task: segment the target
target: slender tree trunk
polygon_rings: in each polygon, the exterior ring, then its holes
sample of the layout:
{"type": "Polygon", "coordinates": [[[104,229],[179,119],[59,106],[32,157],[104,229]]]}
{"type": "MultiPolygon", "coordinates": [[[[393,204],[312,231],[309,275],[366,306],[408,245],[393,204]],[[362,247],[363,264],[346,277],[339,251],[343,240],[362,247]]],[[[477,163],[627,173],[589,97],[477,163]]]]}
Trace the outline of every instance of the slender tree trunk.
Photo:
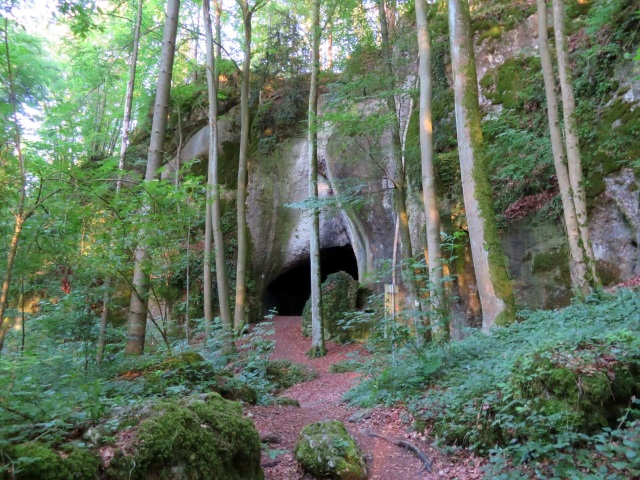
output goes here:
{"type": "Polygon", "coordinates": [[[328,25],[327,46],[327,60],[326,64],[327,66],[327,70],[332,70],[334,58],[333,53],[333,25],[328,25]]]}
{"type": "MultiPolygon", "coordinates": [[[[142,15],[143,0],[138,0],[138,5],[133,38],[133,48],[130,61],[129,76],[125,99],[125,103],[119,163],[118,167],[119,169],[116,186],[116,196],[119,195],[122,185],[122,178],[125,167],[126,155],[128,146],[131,115],[136,73],[140,34],[140,30],[142,15]]],[[[103,304],[100,321],[98,344],[96,359],[97,363],[102,362],[106,345],[106,336],[111,295],[112,279],[110,275],[105,279],[104,287],[103,304]]]]}
{"type": "Polygon", "coordinates": [[[537,0],[538,16],[538,40],[547,104],[550,135],[555,168],[562,204],[570,256],[571,274],[573,286],[584,295],[588,294],[590,289],[589,283],[587,278],[588,272],[583,250],[580,246],[581,241],[579,228],[576,216],[572,190],[568,171],[559,118],[558,98],[556,92],[556,85],[550,51],[547,29],[547,11],[546,0],[537,0]]]}
{"type": "Polygon", "coordinates": [[[217,284],[222,324],[226,334],[225,349],[229,354],[234,351],[231,308],[229,302],[228,285],[221,220],[219,196],[218,166],[217,89],[218,83],[216,79],[218,74],[217,63],[214,58],[214,52],[212,26],[209,0],[203,0],[203,12],[206,42],[207,77],[209,96],[209,129],[210,133],[206,223],[205,227],[205,264],[204,268],[205,294],[205,335],[206,341],[210,340],[213,315],[211,267],[211,251],[212,239],[215,243],[215,253],[217,284]]]}
{"type": "MultiPolygon", "coordinates": [[[[156,93],[148,160],[145,181],[152,181],[162,163],[169,103],[172,72],[175,51],[180,0],[168,0],[166,18],[164,29],[161,61],[156,93]]],[[[143,265],[147,258],[147,252],[144,245],[140,245],[136,248],[131,300],[127,322],[127,341],[125,350],[126,354],[142,354],[144,349],[148,308],[149,280],[143,265]]]]}
{"type": "MultiPolygon", "coordinates": [[[[420,99],[420,138],[423,196],[425,215],[430,293],[430,303],[434,310],[442,309],[444,292],[440,230],[440,218],[436,194],[433,149],[432,90],[431,41],[428,28],[427,17],[427,8],[425,0],[416,0],[415,5],[416,10],[419,57],[420,99]]],[[[443,331],[448,335],[448,325],[443,325],[443,331]]]]}
{"type": "Polygon", "coordinates": [[[599,286],[600,282],[597,271],[589,234],[586,196],[583,186],[583,180],[577,122],[575,116],[575,101],[571,75],[567,41],[565,30],[565,19],[564,0],[553,0],[554,29],[563,111],[565,138],[569,177],[573,194],[573,199],[581,240],[581,246],[584,251],[584,255],[590,277],[588,282],[593,286],[599,286]]]}
{"type": "MultiPolygon", "coordinates": [[[[391,133],[392,137],[391,157],[395,172],[393,180],[394,186],[394,205],[399,224],[399,229],[402,246],[402,258],[404,263],[403,268],[405,272],[405,284],[408,290],[407,304],[411,310],[416,308],[418,296],[417,284],[409,267],[408,263],[412,261],[413,256],[406,204],[406,195],[404,167],[402,163],[402,151],[400,137],[399,123],[397,117],[395,96],[391,93],[395,87],[395,77],[392,66],[392,55],[390,43],[386,9],[384,0],[378,0],[377,3],[381,28],[382,45],[384,64],[384,73],[387,80],[387,88],[390,92],[387,96],[387,107],[392,117],[391,133]]],[[[420,315],[416,315],[417,344],[421,346],[425,338],[430,339],[431,333],[430,328],[425,329],[424,320],[420,315]]]]}
{"type": "Polygon", "coordinates": [[[454,85],[456,122],[464,201],[474,264],[482,307],[483,319],[483,329],[487,332],[494,324],[503,325],[514,320],[514,299],[497,230],[493,206],[491,187],[488,176],[487,158],[484,150],[478,94],[477,77],[471,31],[471,24],[468,0],[448,0],[450,38],[454,85]]]}
{"type": "Polygon", "coordinates": [[[310,354],[313,358],[326,355],[322,311],[320,252],[319,210],[316,206],[318,195],[318,166],[317,135],[318,121],[317,117],[318,109],[318,95],[319,53],[321,36],[320,23],[320,0],[314,0],[312,7],[312,27],[313,31],[312,42],[311,75],[308,112],[308,151],[309,173],[309,197],[312,201],[313,205],[309,221],[310,233],[311,306],[312,320],[312,344],[310,354]]]}
{"type": "Polygon", "coordinates": [[[248,245],[246,219],[247,170],[249,139],[249,84],[250,76],[252,28],[252,12],[249,8],[248,0],[238,0],[241,8],[244,26],[244,55],[241,91],[241,132],[237,188],[237,251],[236,292],[235,300],[234,327],[237,334],[241,333],[245,324],[246,283],[246,268],[248,252],[248,245]]]}
{"type": "Polygon", "coordinates": [[[13,115],[14,139],[14,147],[18,158],[20,177],[20,193],[15,215],[14,232],[8,249],[5,273],[0,294],[0,353],[4,346],[7,329],[4,321],[13,269],[23,225],[30,214],[25,213],[26,195],[26,175],[24,159],[22,152],[20,128],[17,113],[17,107],[13,79],[9,47],[8,30],[8,20],[5,16],[4,27],[4,39],[9,88],[11,106],[13,115]]]}

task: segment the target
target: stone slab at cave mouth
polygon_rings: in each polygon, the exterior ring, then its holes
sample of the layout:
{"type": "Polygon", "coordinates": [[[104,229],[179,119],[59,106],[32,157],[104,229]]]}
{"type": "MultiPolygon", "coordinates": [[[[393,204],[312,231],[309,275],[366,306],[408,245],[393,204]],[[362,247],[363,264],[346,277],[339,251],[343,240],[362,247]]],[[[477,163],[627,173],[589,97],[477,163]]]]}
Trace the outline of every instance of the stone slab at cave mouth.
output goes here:
{"type": "MultiPolygon", "coordinates": [[[[310,296],[311,289],[310,284],[310,262],[308,256],[306,259],[289,269],[283,272],[267,286],[263,299],[265,313],[275,309],[278,315],[291,316],[298,316],[302,314],[306,302],[310,296]]],[[[358,280],[358,268],[357,261],[351,244],[346,246],[325,248],[320,250],[322,282],[326,279],[328,275],[341,271],[348,273],[356,280],[358,280]]]]}

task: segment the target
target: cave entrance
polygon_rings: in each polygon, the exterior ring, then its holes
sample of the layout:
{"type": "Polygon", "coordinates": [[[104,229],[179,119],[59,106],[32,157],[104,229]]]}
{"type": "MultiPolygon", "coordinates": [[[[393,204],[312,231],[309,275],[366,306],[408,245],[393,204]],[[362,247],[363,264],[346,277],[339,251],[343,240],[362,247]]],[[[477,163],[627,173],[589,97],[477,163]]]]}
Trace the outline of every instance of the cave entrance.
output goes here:
{"type": "MultiPolygon", "coordinates": [[[[308,257],[305,261],[286,271],[270,283],[266,290],[263,301],[266,313],[275,308],[279,315],[294,316],[302,315],[305,304],[311,294],[310,277],[310,262],[308,257]]],[[[354,279],[358,280],[358,270],[357,261],[351,244],[345,246],[325,248],[321,249],[320,254],[322,281],[330,274],[342,271],[350,274],[354,279]]]]}

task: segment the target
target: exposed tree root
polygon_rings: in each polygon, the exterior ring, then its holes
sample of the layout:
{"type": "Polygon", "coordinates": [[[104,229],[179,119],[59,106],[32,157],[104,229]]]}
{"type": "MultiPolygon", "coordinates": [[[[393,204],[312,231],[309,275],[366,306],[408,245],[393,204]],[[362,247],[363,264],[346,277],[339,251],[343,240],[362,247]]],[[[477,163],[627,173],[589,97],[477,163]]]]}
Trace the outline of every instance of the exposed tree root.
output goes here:
{"type": "Polygon", "coordinates": [[[371,437],[379,438],[395,445],[406,449],[410,451],[416,455],[423,463],[423,465],[420,470],[424,470],[431,473],[431,462],[425,453],[416,446],[410,442],[403,440],[398,440],[388,437],[382,435],[371,431],[367,431],[366,434],[371,437]]]}

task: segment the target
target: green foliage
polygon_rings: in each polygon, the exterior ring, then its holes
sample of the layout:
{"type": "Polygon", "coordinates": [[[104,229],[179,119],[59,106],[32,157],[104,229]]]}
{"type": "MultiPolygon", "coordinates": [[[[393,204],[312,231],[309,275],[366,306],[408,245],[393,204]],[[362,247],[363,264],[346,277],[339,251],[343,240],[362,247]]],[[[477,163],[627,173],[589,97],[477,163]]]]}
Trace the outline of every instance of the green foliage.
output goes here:
{"type": "Polygon", "coordinates": [[[360,361],[354,360],[345,360],[331,365],[329,369],[330,373],[339,373],[352,372],[358,370],[362,365],[360,361]]]}
{"type": "Polygon", "coordinates": [[[513,469],[528,477],[535,471],[540,478],[566,477],[579,471],[573,459],[591,457],[588,463],[576,463],[596,477],[601,471],[615,479],[633,475],[637,470],[637,427],[635,406],[625,412],[640,393],[638,389],[640,370],[640,295],[631,291],[620,291],[616,296],[592,297],[585,302],[557,311],[526,312],[523,322],[496,329],[489,335],[477,332],[460,341],[446,345],[434,344],[417,353],[407,348],[396,349],[383,359],[377,355],[362,369],[370,376],[346,395],[348,400],[363,405],[404,401],[419,419],[426,420],[440,440],[450,444],[467,446],[480,452],[493,452],[495,478],[519,478],[513,469]],[[497,477],[497,471],[507,471],[504,477],[497,477]],[[626,439],[614,447],[615,439],[626,439]]]}
{"type": "Polygon", "coordinates": [[[304,470],[319,478],[331,478],[339,480],[363,480],[367,479],[366,466],[362,453],[342,422],[335,420],[326,421],[307,425],[301,431],[298,438],[298,442],[294,451],[295,457],[304,470]]]}
{"type": "Polygon", "coordinates": [[[18,478],[28,480],[95,480],[99,472],[99,459],[95,454],[86,450],[72,446],[65,446],[63,450],[59,452],[46,444],[33,442],[4,448],[0,445],[0,479],[18,478]]]}
{"type": "Polygon", "coordinates": [[[491,2],[483,2],[479,8],[474,9],[472,16],[472,27],[474,34],[478,34],[477,45],[487,38],[498,40],[502,38],[502,34],[506,31],[514,29],[519,23],[534,13],[535,13],[535,5],[525,0],[495,0],[491,2]]]}
{"type": "Polygon", "coordinates": [[[262,153],[270,153],[276,145],[286,138],[290,138],[299,131],[301,121],[305,118],[307,112],[308,96],[308,86],[304,77],[296,77],[282,82],[275,87],[269,98],[257,109],[252,125],[252,135],[255,148],[262,153]]]}
{"type": "Polygon", "coordinates": [[[277,391],[285,390],[297,384],[313,380],[317,376],[317,372],[311,367],[286,360],[269,360],[266,366],[266,378],[275,385],[277,391]]]}
{"type": "MultiPolygon", "coordinates": [[[[362,325],[356,330],[353,326],[340,323],[348,312],[355,310],[357,301],[359,284],[348,273],[340,271],[329,275],[321,285],[322,299],[322,318],[325,338],[340,342],[346,342],[363,336],[367,328],[362,325]]],[[[309,336],[311,332],[311,304],[309,299],[304,306],[302,318],[302,327],[303,335],[309,336]]]]}

